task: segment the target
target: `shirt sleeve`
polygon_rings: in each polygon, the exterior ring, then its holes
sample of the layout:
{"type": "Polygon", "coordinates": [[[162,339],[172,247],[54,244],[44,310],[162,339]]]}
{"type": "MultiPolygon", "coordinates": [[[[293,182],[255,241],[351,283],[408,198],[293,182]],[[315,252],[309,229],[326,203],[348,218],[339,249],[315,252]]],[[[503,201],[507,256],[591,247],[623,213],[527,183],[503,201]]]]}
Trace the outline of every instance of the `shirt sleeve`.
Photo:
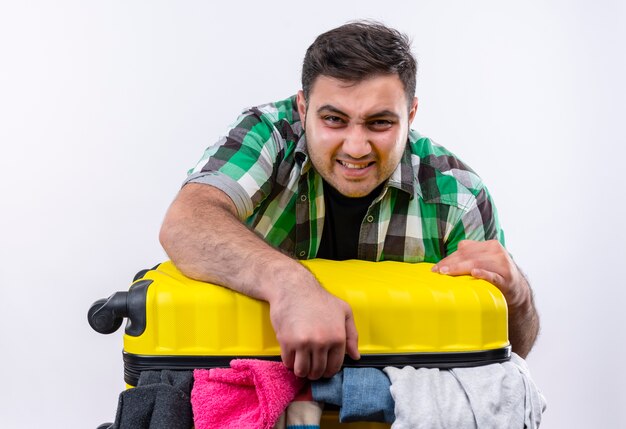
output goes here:
{"type": "Polygon", "coordinates": [[[449,234],[445,243],[445,256],[457,251],[459,241],[466,240],[484,241],[496,239],[505,247],[504,233],[501,228],[496,208],[491,196],[486,187],[482,186],[477,190],[474,201],[464,212],[454,226],[449,234]]]}
{"type": "Polygon", "coordinates": [[[190,183],[201,183],[214,186],[226,193],[232,200],[236,206],[239,218],[245,220],[251,215],[260,202],[270,194],[272,187],[272,177],[276,160],[283,144],[282,139],[272,122],[257,110],[252,109],[243,113],[229,129],[227,133],[213,145],[207,148],[197,165],[188,172],[188,176],[183,185],[190,183]]]}

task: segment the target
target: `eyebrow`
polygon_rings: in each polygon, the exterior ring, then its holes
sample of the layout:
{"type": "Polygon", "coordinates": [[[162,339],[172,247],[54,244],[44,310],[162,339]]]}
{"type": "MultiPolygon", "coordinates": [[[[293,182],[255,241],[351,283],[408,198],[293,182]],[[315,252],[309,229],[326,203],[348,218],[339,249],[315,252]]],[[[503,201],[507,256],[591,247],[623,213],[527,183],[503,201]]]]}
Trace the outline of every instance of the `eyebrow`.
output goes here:
{"type": "MultiPolygon", "coordinates": [[[[368,115],[365,119],[369,119],[383,117],[391,117],[399,120],[399,115],[389,110],[384,110],[368,115]]],[[[317,109],[317,113],[319,114],[325,111],[335,113],[347,117],[351,117],[346,113],[332,105],[326,104],[317,109]]]]}

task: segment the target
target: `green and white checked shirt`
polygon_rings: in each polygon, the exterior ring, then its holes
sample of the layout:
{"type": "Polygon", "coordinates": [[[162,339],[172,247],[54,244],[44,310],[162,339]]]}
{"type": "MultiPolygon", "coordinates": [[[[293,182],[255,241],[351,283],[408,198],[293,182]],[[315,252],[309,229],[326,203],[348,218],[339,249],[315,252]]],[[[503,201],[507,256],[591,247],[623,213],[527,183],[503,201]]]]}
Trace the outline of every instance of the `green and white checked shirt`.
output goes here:
{"type": "MultiPolygon", "coordinates": [[[[185,182],[205,183],[223,190],[235,203],[240,219],[270,244],[299,259],[310,259],[316,256],[321,239],[325,213],[322,177],[313,168],[307,152],[306,140],[294,97],[246,110],[217,143],[208,148],[185,182]]],[[[405,152],[400,163],[385,185],[381,195],[374,200],[361,224],[357,258],[372,261],[390,260],[410,262],[436,262],[455,250],[462,239],[482,240],[497,239],[504,245],[504,239],[492,200],[481,180],[472,170],[444,148],[411,130],[405,152]]]]}

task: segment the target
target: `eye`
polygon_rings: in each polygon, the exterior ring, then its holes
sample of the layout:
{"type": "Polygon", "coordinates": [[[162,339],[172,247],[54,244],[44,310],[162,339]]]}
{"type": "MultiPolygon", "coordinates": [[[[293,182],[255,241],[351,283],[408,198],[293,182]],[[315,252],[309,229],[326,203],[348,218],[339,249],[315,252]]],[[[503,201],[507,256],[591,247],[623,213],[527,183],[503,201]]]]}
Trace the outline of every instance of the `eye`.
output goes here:
{"type": "Polygon", "coordinates": [[[392,127],[394,123],[393,121],[385,119],[376,119],[378,120],[373,120],[369,122],[368,123],[368,127],[373,130],[376,131],[383,131],[388,129],[392,127]]]}
{"type": "Polygon", "coordinates": [[[345,122],[342,118],[334,115],[326,115],[322,117],[323,121],[328,125],[332,127],[337,127],[342,126],[345,122]]]}

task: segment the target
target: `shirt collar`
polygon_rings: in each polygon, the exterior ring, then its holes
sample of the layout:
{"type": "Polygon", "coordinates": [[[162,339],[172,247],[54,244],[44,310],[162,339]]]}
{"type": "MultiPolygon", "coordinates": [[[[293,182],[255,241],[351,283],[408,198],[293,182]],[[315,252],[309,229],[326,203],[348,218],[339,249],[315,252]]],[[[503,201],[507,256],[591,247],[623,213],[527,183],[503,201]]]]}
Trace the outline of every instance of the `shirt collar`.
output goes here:
{"type": "Polygon", "coordinates": [[[416,190],[421,197],[421,190],[419,187],[415,188],[415,180],[419,166],[419,157],[412,155],[409,138],[407,141],[404,152],[398,165],[388,180],[388,187],[394,187],[409,194],[409,197],[412,199],[416,190]]]}
{"type": "Polygon", "coordinates": [[[306,141],[306,137],[303,132],[296,145],[295,152],[295,158],[298,163],[301,167],[300,176],[307,174],[311,166],[310,156],[309,158],[308,151],[306,141]]]}

